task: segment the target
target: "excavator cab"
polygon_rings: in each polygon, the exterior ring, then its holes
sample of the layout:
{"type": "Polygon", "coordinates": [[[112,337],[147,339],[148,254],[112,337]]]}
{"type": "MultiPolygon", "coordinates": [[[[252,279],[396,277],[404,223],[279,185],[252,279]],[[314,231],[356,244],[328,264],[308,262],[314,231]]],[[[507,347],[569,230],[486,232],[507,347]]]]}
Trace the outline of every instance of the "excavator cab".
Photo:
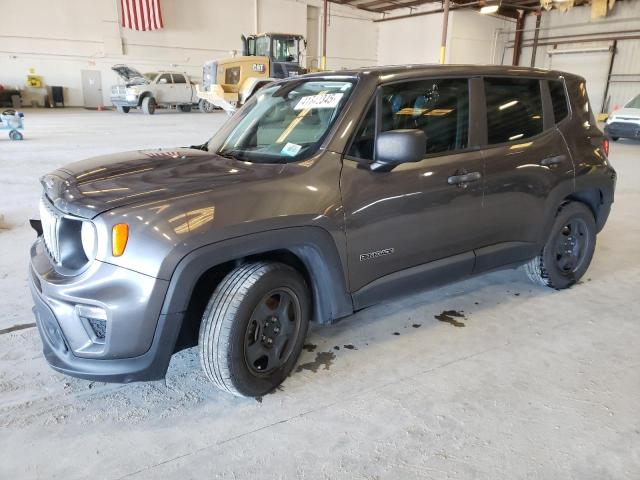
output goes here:
{"type": "Polygon", "coordinates": [[[254,56],[267,57],[269,60],[268,64],[269,70],[268,75],[272,78],[284,78],[297,75],[306,72],[300,65],[301,55],[306,45],[303,35],[292,34],[270,33],[265,33],[246,37],[242,36],[243,48],[243,56],[254,56]]]}
{"type": "Polygon", "coordinates": [[[295,34],[267,33],[258,35],[242,36],[242,56],[233,56],[225,59],[208,61],[203,68],[203,81],[202,88],[195,86],[201,110],[206,111],[211,111],[216,107],[221,108],[230,114],[243,104],[257,91],[262,87],[278,79],[296,76],[308,72],[300,65],[302,52],[306,46],[306,42],[303,36],[295,34]]]}

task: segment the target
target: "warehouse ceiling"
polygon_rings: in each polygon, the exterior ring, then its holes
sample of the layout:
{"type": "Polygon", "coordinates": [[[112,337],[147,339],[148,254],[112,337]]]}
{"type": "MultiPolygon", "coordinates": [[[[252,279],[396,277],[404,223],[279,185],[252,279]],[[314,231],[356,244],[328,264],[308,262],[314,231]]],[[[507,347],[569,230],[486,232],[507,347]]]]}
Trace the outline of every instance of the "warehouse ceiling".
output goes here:
{"type": "MultiPolygon", "coordinates": [[[[364,10],[377,13],[383,13],[402,8],[412,8],[429,4],[438,5],[442,5],[442,0],[329,0],[333,3],[352,6],[364,10]]],[[[541,0],[509,0],[500,2],[500,13],[512,12],[516,10],[536,10],[540,8],[541,4],[541,0]]],[[[452,0],[451,3],[454,8],[464,7],[478,9],[482,6],[497,2],[490,0],[483,0],[479,1],[469,0],[452,0]]],[[[573,4],[578,5],[586,2],[586,0],[574,0],[573,4]]],[[[543,1],[548,9],[553,3],[543,1]]]]}

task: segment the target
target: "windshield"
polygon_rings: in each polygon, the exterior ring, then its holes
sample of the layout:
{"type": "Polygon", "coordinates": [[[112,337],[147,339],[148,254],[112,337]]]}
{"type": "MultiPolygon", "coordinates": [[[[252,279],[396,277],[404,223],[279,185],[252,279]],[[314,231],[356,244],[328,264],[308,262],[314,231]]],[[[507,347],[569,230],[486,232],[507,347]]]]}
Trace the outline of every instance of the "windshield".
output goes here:
{"type": "Polygon", "coordinates": [[[273,57],[276,62],[298,62],[299,51],[298,46],[298,40],[290,38],[273,38],[273,57]]]}
{"type": "Polygon", "coordinates": [[[246,105],[241,112],[233,116],[225,126],[209,142],[209,151],[246,161],[269,163],[286,163],[307,157],[316,151],[324,137],[342,109],[354,85],[353,81],[315,79],[282,82],[262,89],[246,105]]]}
{"type": "Polygon", "coordinates": [[[255,56],[269,56],[270,39],[266,36],[262,36],[255,39],[255,56]]]}
{"type": "Polygon", "coordinates": [[[635,97],[625,105],[625,108],[636,108],[640,109],[640,95],[639,95],[635,97]]]}

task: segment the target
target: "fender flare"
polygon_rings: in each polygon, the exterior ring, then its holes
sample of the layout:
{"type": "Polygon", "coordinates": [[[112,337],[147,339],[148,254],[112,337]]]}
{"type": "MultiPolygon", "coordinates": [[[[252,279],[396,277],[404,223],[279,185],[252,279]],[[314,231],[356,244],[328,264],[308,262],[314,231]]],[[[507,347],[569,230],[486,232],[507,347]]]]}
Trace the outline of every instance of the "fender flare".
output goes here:
{"type": "Polygon", "coordinates": [[[138,100],[138,107],[141,107],[142,105],[143,99],[148,96],[154,97],[150,90],[145,90],[139,95],[138,100]]]}
{"type": "Polygon", "coordinates": [[[203,246],[192,251],[180,260],[173,272],[160,314],[169,314],[185,312],[189,305],[195,286],[203,274],[212,268],[227,262],[276,251],[287,251],[296,256],[304,265],[310,278],[313,303],[314,320],[320,323],[327,323],[353,313],[353,303],[347,287],[344,265],[332,236],[324,228],[314,226],[290,227],[237,237],[203,246]]]}

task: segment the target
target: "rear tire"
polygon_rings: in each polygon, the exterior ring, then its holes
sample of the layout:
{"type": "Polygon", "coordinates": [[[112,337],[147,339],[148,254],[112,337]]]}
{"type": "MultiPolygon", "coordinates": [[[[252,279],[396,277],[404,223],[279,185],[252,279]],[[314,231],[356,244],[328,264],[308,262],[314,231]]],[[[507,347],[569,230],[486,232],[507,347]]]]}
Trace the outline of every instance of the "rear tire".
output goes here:
{"type": "Polygon", "coordinates": [[[217,387],[236,396],[255,397],[269,393],[284,381],[295,365],[302,349],[307,332],[311,310],[309,291],[303,276],[291,267],[280,263],[258,262],[239,266],[228,274],[216,288],[203,315],[199,336],[199,345],[201,364],[206,375],[217,387]]]}
{"type": "Polygon", "coordinates": [[[192,107],[190,106],[192,105],[179,105],[178,107],[181,112],[186,113],[191,112],[192,107]]]}
{"type": "Polygon", "coordinates": [[[155,113],[156,107],[156,103],[154,98],[150,96],[146,96],[142,101],[142,109],[144,113],[150,115],[155,113]]]}
{"type": "Polygon", "coordinates": [[[611,140],[616,141],[620,140],[619,139],[619,137],[615,136],[611,137],[611,140]]]}
{"type": "Polygon", "coordinates": [[[130,109],[130,107],[128,106],[117,106],[117,111],[120,113],[129,113],[130,109]]]}
{"type": "Polygon", "coordinates": [[[9,138],[14,141],[18,141],[23,140],[23,136],[22,133],[16,130],[11,130],[9,133],[9,138]]]}
{"type": "Polygon", "coordinates": [[[548,238],[541,253],[521,267],[534,283],[556,289],[568,288],[577,282],[584,274],[588,268],[594,253],[596,241],[596,227],[594,215],[586,205],[578,202],[572,202],[564,205],[558,213],[548,238]]]}

